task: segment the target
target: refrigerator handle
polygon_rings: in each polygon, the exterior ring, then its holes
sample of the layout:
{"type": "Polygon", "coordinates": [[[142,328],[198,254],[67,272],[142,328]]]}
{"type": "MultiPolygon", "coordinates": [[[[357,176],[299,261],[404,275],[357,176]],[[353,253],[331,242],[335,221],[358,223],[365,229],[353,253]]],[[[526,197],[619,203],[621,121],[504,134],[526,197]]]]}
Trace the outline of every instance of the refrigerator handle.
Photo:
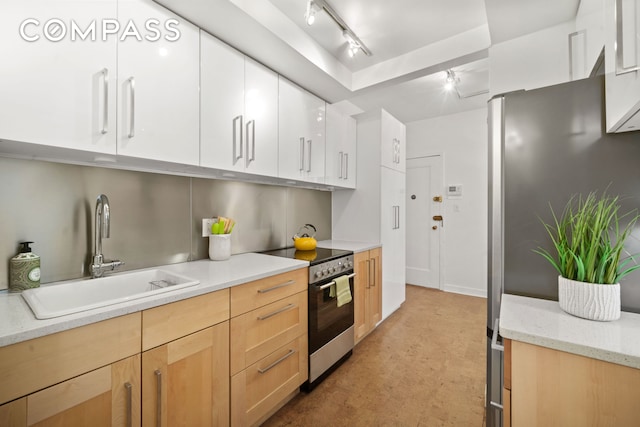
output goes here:
{"type": "Polygon", "coordinates": [[[500,344],[498,344],[497,339],[498,338],[499,318],[496,318],[494,323],[494,327],[492,335],[491,348],[494,350],[501,351],[499,352],[504,352],[504,345],[500,344]]]}

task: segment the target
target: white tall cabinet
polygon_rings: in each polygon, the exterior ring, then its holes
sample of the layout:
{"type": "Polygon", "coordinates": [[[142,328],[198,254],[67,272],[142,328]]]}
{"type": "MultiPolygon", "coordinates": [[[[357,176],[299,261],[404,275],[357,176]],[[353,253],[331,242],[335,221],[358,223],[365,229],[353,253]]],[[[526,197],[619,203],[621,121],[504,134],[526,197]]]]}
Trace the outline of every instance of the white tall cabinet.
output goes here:
{"type": "MultiPolygon", "coordinates": [[[[0,139],[109,154],[116,154],[116,69],[118,37],[114,36],[104,41],[98,36],[95,41],[72,41],[68,34],[58,41],[52,41],[45,37],[44,30],[47,21],[53,17],[64,18],[64,22],[86,23],[100,16],[117,17],[117,1],[83,2],[64,2],[48,0],[22,0],[3,7],[0,16],[0,55],[2,62],[0,69],[0,139]],[[21,24],[26,39],[20,35],[21,24]]],[[[47,27],[55,34],[53,27],[47,27]]]]}
{"type": "Polygon", "coordinates": [[[276,73],[259,64],[207,33],[201,30],[201,125],[201,166],[277,177],[278,167],[278,77],[276,73]]]}
{"type": "Polygon", "coordinates": [[[321,99],[304,90],[280,76],[279,81],[279,144],[278,149],[279,155],[278,176],[282,178],[318,183],[325,183],[325,102],[321,99]]]}
{"type": "Polygon", "coordinates": [[[357,188],[353,190],[337,190],[332,193],[332,239],[339,240],[380,242],[382,246],[382,319],[386,318],[405,301],[406,228],[405,211],[405,191],[406,187],[404,143],[405,126],[385,110],[377,110],[357,116],[357,188]]]}
{"type": "Polygon", "coordinates": [[[199,31],[194,25],[174,14],[151,0],[118,0],[118,19],[121,23],[134,22],[138,29],[144,29],[149,19],[157,19],[163,26],[170,18],[179,22],[173,26],[179,33],[176,40],[166,40],[176,38],[175,33],[164,31],[158,41],[140,40],[133,36],[122,38],[118,46],[118,136],[117,153],[121,155],[193,165],[199,165],[199,31]]]}

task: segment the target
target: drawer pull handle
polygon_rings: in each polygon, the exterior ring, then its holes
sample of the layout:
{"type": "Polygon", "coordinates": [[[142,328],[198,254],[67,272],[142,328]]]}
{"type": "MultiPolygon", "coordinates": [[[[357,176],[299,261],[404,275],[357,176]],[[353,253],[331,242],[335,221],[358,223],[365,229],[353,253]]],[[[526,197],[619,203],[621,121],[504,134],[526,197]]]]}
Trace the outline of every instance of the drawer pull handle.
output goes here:
{"type": "Polygon", "coordinates": [[[162,423],[161,417],[162,415],[162,374],[160,370],[155,370],[154,375],[155,373],[157,385],[157,394],[156,419],[156,423],[157,427],[161,427],[162,423]]]}
{"type": "Polygon", "coordinates": [[[126,425],[128,427],[132,427],[132,385],[128,382],[124,384],[126,390],[127,396],[127,404],[126,425]]]}
{"type": "Polygon", "coordinates": [[[285,360],[296,352],[294,349],[290,349],[288,353],[265,368],[259,368],[258,371],[259,373],[263,374],[265,373],[279,364],[285,360]]]}
{"type": "Polygon", "coordinates": [[[261,293],[266,293],[280,288],[294,284],[295,282],[294,280],[290,280],[286,282],[272,287],[270,288],[262,289],[260,289],[256,292],[261,293]]]}
{"type": "Polygon", "coordinates": [[[276,315],[289,310],[290,309],[295,307],[297,305],[293,304],[288,304],[286,306],[266,315],[260,316],[259,315],[258,320],[265,320],[276,315]]]}

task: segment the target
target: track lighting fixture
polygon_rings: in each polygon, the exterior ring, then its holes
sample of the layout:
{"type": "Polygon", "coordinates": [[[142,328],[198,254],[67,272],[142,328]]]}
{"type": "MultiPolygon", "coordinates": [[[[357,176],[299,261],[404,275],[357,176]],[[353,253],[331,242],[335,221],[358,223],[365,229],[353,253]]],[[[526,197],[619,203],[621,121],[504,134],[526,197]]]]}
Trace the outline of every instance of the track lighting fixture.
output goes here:
{"type": "Polygon", "coordinates": [[[317,4],[314,0],[309,0],[307,4],[307,6],[305,14],[305,19],[306,23],[310,26],[314,24],[315,20],[316,14],[321,8],[321,6],[317,4]]]}
{"type": "Polygon", "coordinates": [[[370,56],[372,53],[348,26],[326,0],[308,0],[305,15],[304,15],[307,25],[312,25],[315,21],[316,13],[322,10],[338,25],[349,45],[348,48],[348,53],[350,57],[354,57],[361,50],[365,55],[370,56]]]}
{"type": "Polygon", "coordinates": [[[459,80],[456,76],[454,71],[452,69],[448,69],[447,71],[446,69],[446,78],[444,87],[446,91],[450,91],[456,87],[456,85],[459,81],[459,80]]]}
{"type": "Polygon", "coordinates": [[[361,47],[360,43],[355,40],[353,35],[348,31],[350,30],[344,30],[343,32],[343,36],[347,41],[349,45],[348,48],[348,54],[350,58],[354,57],[361,48],[361,47]]]}

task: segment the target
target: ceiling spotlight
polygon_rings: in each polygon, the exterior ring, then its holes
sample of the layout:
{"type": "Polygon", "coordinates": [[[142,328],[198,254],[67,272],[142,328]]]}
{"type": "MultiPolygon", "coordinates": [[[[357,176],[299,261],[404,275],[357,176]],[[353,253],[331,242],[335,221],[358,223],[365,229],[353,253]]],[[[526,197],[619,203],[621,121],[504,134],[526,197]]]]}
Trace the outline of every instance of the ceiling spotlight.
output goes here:
{"type": "Polygon", "coordinates": [[[315,21],[316,13],[320,10],[320,6],[314,1],[313,0],[309,0],[307,4],[307,6],[305,14],[305,20],[307,24],[307,25],[312,26],[315,21]]]}
{"type": "Polygon", "coordinates": [[[444,87],[446,91],[451,91],[459,81],[459,80],[456,76],[453,70],[449,69],[450,70],[446,70],[446,78],[444,87]]]}
{"type": "Polygon", "coordinates": [[[348,30],[344,30],[343,33],[344,38],[346,39],[349,45],[348,52],[349,57],[353,58],[358,52],[361,48],[361,46],[359,42],[355,40],[353,36],[348,30]]]}

